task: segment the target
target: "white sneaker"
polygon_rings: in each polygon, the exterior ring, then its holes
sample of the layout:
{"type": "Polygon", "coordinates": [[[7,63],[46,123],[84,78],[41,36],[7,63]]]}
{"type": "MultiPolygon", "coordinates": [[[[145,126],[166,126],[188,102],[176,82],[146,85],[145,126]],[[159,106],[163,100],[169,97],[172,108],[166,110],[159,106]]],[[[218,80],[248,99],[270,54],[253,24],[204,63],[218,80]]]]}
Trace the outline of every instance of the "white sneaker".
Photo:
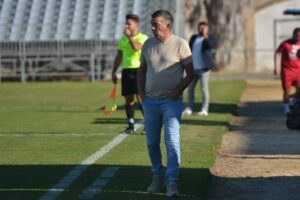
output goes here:
{"type": "Polygon", "coordinates": [[[190,107],[186,107],[184,111],[183,110],[182,115],[191,115],[192,113],[192,111],[190,107]]]}
{"type": "Polygon", "coordinates": [[[202,109],[201,111],[197,113],[199,116],[207,116],[208,114],[208,112],[206,110],[202,109]]]}
{"type": "Polygon", "coordinates": [[[178,187],[176,182],[169,182],[167,185],[167,189],[166,196],[170,197],[179,196],[179,194],[178,187]]]}
{"type": "Polygon", "coordinates": [[[152,181],[150,185],[147,189],[147,192],[154,193],[156,193],[161,192],[165,185],[165,180],[164,176],[158,175],[153,175],[153,177],[152,181]]]}

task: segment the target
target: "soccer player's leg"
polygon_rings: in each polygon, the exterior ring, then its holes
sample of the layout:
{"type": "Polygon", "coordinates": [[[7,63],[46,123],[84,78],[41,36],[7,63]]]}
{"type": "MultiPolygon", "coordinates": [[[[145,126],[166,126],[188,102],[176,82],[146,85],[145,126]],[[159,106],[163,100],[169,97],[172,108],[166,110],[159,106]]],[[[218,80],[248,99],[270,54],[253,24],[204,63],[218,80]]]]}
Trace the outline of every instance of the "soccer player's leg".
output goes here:
{"type": "Polygon", "coordinates": [[[293,79],[293,74],[290,72],[286,70],[281,74],[282,87],[283,91],[283,104],[284,114],[288,114],[290,112],[289,101],[293,79]]]}

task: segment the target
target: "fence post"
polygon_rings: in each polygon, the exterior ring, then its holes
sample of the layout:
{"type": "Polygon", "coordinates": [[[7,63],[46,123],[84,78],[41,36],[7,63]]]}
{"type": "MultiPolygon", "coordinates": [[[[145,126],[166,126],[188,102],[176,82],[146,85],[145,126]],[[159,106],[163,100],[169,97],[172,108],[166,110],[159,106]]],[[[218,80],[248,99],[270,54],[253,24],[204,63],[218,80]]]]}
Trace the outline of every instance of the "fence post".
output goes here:
{"type": "Polygon", "coordinates": [[[98,81],[101,80],[101,72],[100,65],[100,61],[99,54],[96,58],[96,65],[97,75],[97,79],[98,81]]]}
{"type": "Polygon", "coordinates": [[[25,72],[26,74],[25,69],[25,59],[23,58],[21,58],[21,82],[24,83],[26,82],[26,75],[25,72]]]}
{"type": "Polygon", "coordinates": [[[25,44],[24,42],[20,42],[21,51],[20,52],[21,56],[20,54],[21,66],[21,82],[24,83],[26,82],[26,73],[25,64],[26,60],[25,49],[25,44]]]}
{"type": "Polygon", "coordinates": [[[93,52],[90,57],[90,63],[89,61],[90,67],[90,71],[91,81],[94,82],[95,80],[95,55],[93,52]]]}
{"type": "Polygon", "coordinates": [[[2,60],[0,55],[0,84],[2,81],[2,60]]]}

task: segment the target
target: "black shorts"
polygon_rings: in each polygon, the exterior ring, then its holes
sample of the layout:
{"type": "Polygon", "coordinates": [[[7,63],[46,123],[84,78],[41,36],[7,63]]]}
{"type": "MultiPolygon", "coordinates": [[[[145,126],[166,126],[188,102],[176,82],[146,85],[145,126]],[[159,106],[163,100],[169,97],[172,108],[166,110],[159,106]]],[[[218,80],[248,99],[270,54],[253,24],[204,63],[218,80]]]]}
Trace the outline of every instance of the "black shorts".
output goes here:
{"type": "Polygon", "coordinates": [[[138,94],[138,82],[137,77],[138,73],[138,69],[123,69],[122,72],[122,96],[124,96],[138,94]]]}

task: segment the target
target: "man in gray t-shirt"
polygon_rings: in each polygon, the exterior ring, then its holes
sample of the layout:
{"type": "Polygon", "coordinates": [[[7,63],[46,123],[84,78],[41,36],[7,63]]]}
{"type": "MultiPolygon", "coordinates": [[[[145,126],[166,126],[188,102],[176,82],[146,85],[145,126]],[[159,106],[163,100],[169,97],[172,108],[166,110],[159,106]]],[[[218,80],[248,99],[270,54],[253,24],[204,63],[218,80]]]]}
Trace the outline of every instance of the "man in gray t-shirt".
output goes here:
{"type": "Polygon", "coordinates": [[[192,79],[193,75],[193,71],[191,51],[186,41],[179,37],[172,34],[173,17],[167,10],[160,10],[153,13],[151,22],[152,26],[152,30],[154,37],[148,39],[144,44],[142,48],[141,59],[141,65],[139,69],[139,93],[142,100],[142,107],[143,105],[148,150],[152,166],[153,179],[151,184],[146,191],[151,192],[160,192],[164,186],[165,180],[167,184],[167,196],[178,196],[179,194],[177,186],[180,160],[180,136],[179,134],[181,115],[183,109],[182,94],[184,89],[188,86],[192,79]],[[162,156],[160,147],[161,131],[162,126],[164,127],[165,141],[167,152],[167,165],[165,170],[162,164],[162,156]]]}

